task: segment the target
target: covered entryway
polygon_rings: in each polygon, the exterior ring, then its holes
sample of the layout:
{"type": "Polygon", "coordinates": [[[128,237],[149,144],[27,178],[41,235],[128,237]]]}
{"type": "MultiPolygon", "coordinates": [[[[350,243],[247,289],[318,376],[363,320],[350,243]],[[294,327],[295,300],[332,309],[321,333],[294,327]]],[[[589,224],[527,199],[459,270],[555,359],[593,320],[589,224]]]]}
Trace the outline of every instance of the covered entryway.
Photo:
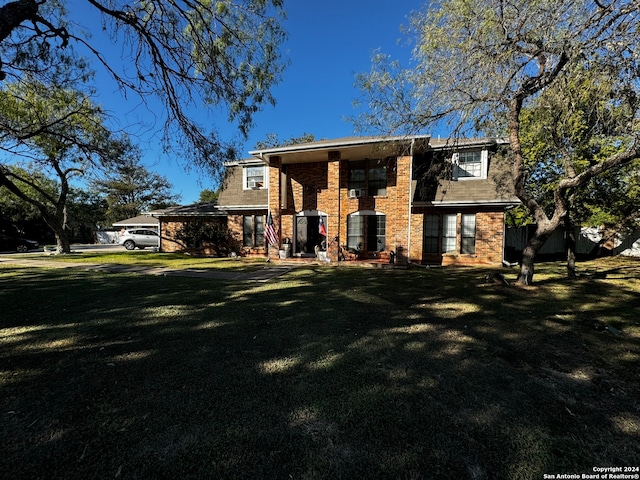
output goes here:
{"type": "Polygon", "coordinates": [[[294,255],[301,256],[316,256],[316,246],[322,251],[326,250],[327,229],[327,214],[316,210],[308,210],[297,213],[295,218],[294,233],[295,238],[294,245],[294,255]]]}

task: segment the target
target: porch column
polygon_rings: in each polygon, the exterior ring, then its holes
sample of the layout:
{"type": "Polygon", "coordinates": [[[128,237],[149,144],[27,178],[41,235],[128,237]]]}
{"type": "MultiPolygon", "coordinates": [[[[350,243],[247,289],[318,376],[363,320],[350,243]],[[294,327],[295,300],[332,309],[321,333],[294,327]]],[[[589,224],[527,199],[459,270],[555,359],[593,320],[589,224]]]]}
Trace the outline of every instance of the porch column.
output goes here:
{"type": "Polygon", "coordinates": [[[410,233],[409,228],[410,223],[409,218],[410,213],[409,208],[411,200],[409,197],[411,182],[411,156],[397,156],[396,191],[395,205],[393,209],[394,217],[393,221],[395,225],[394,231],[395,238],[387,240],[393,247],[396,253],[396,263],[401,264],[408,264],[410,252],[408,250],[410,244],[409,237],[410,233]]]}
{"type": "Polygon", "coordinates": [[[268,165],[269,179],[267,214],[271,213],[273,219],[274,225],[279,242],[275,245],[269,245],[267,255],[271,258],[278,258],[281,238],[281,212],[280,208],[281,200],[281,157],[277,156],[269,157],[268,165]]]}
{"type": "Polygon", "coordinates": [[[328,235],[327,242],[327,255],[331,262],[338,262],[339,240],[333,241],[336,237],[340,238],[343,234],[340,230],[340,160],[341,156],[339,151],[330,151],[328,154],[327,179],[327,188],[328,198],[327,207],[328,220],[327,231],[328,235]]]}

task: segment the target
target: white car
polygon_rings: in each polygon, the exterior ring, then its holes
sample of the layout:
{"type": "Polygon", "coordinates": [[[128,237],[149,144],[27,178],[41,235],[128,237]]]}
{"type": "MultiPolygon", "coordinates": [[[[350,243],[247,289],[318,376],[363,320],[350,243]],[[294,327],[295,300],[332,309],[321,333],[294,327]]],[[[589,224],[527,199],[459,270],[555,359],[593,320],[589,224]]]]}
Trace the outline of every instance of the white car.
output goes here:
{"type": "Polygon", "coordinates": [[[136,248],[144,249],[146,247],[159,247],[160,238],[157,232],[147,229],[126,230],[120,237],[118,243],[123,246],[128,250],[133,250],[136,248]]]}

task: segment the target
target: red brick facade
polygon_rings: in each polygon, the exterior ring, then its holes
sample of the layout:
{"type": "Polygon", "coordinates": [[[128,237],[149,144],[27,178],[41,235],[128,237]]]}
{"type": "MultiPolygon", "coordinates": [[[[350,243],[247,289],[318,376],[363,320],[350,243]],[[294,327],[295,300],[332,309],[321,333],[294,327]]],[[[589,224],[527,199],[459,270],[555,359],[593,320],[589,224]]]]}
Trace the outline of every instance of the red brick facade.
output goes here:
{"type": "MultiPolygon", "coordinates": [[[[388,159],[387,168],[387,195],[375,196],[364,195],[359,198],[349,198],[349,159],[344,159],[336,152],[328,151],[326,162],[292,163],[283,164],[281,157],[271,157],[269,165],[269,207],[281,239],[295,239],[296,218],[308,211],[310,215],[326,215],[327,243],[327,257],[332,261],[339,261],[339,246],[346,247],[349,216],[361,212],[374,213],[385,216],[386,222],[385,244],[382,251],[364,252],[356,258],[388,258],[393,251],[397,263],[402,264],[409,262],[446,265],[453,264],[498,264],[502,262],[504,227],[504,206],[489,208],[485,206],[457,208],[427,207],[413,207],[411,178],[412,156],[399,156],[388,159]],[[426,254],[423,250],[423,218],[426,213],[447,214],[457,214],[457,252],[426,254]],[[461,214],[476,214],[475,254],[460,254],[461,236],[461,214]]],[[[273,257],[279,255],[275,245],[270,253],[273,257]]]]}
{"type": "MultiPolygon", "coordinates": [[[[165,216],[160,218],[160,251],[169,253],[178,252],[186,252],[194,255],[213,256],[217,255],[217,250],[213,248],[205,243],[197,247],[193,245],[186,245],[177,239],[176,234],[182,229],[185,224],[194,220],[194,216],[165,216]]],[[[226,217],[213,217],[206,220],[210,222],[218,222],[224,226],[227,221],[226,217]]]]}
{"type": "MultiPolygon", "coordinates": [[[[420,259],[421,263],[428,264],[455,265],[491,264],[500,264],[503,259],[504,231],[504,209],[494,210],[483,208],[445,209],[417,207],[412,209],[412,230],[411,260],[420,259]],[[436,214],[442,219],[442,215],[451,214],[456,215],[456,253],[446,253],[440,252],[433,254],[424,252],[424,219],[426,214],[436,214]],[[462,214],[475,214],[476,224],[475,254],[467,254],[461,253],[461,222],[462,214]]],[[[439,221],[439,238],[442,238],[443,221],[439,221]]]]}
{"type": "MultiPolygon", "coordinates": [[[[485,174],[480,178],[439,180],[432,198],[416,195],[420,174],[415,173],[417,153],[425,166],[434,150],[447,155],[440,145],[431,146],[427,137],[420,137],[422,152],[414,151],[415,139],[346,139],[342,141],[324,141],[252,152],[255,158],[230,167],[226,185],[220,197],[219,209],[224,212],[231,238],[230,251],[246,254],[270,255],[273,259],[281,255],[284,243],[293,255],[315,257],[321,250],[330,261],[366,259],[389,259],[392,255],[397,264],[417,263],[446,265],[457,264],[499,264],[503,261],[504,209],[518,202],[504,188],[509,182],[497,183],[491,176],[505,177],[498,158],[488,152],[496,150],[497,141],[491,139],[467,141],[463,147],[483,152],[485,174]],[[246,239],[253,234],[246,228],[247,222],[263,226],[270,211],[280,243],[266,249],[261,238],[246,239]],[[258,190],[247,189],[243,184],[243,167],[265,165],[266,185],[258,190]],[[444,230],[445,220],[448,227],[445,252],[444,230]],[[425,239],[426,222],[429,226],[429,238],[425,239]],[[326,236],[319,233],[326,228],[326,236]]],[[[176,229],[184,219],[174,218],[168,223],[164,220],[166,238],[162,240],[162,251],[175,251],[180,249],[171,239],[171,229],[176,229]]],[[[260,235],[257,227],[253,235],[260,235]]]]}

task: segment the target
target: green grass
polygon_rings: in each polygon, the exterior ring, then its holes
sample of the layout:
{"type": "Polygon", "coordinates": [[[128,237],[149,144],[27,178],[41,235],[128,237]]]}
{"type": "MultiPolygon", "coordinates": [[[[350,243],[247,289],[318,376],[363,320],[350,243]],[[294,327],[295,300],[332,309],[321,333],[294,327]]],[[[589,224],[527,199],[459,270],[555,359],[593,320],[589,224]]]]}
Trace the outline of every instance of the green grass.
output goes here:
{"type": "Polygon", "coordinates": [[[304,266],[265,284],[0,266],[0,477],[19,479],[163,478],[322,479],[356,478],[387,479],[541,479],[544,473],[591,473],[594,466],[637,466],[640,451],[639,372],[640,362],[640,263],[627,259],[611,259],[579,265],[584,276],[572,283],[565,280],[562,264],[539,265],[534,286],[514,289],[482,282],[486,269],[466,268],[390,270],[304,266]],[[622,331],[621,336],[606,332],[606,324],[622,331]]]}
{"type": "Polygon", "coordinates": [[[37,255],[32,254],[24,255],[12,255],[11,257],[16,259],[27,258],[31,260],[42,260],[69,263],[92,263],[105,264],[134,265],[154,267],[181,268],[216,269],[220,269],[237,271],[242,270],[251,270],[264,263],[264,258],[228,258],[218,258],[190,256],[183,253],[161,253],[148,250],[137,250],[135,251],[101,252],[88,252],[84,251],[61,255],[51,255],[47,254],[37,255]]]}

